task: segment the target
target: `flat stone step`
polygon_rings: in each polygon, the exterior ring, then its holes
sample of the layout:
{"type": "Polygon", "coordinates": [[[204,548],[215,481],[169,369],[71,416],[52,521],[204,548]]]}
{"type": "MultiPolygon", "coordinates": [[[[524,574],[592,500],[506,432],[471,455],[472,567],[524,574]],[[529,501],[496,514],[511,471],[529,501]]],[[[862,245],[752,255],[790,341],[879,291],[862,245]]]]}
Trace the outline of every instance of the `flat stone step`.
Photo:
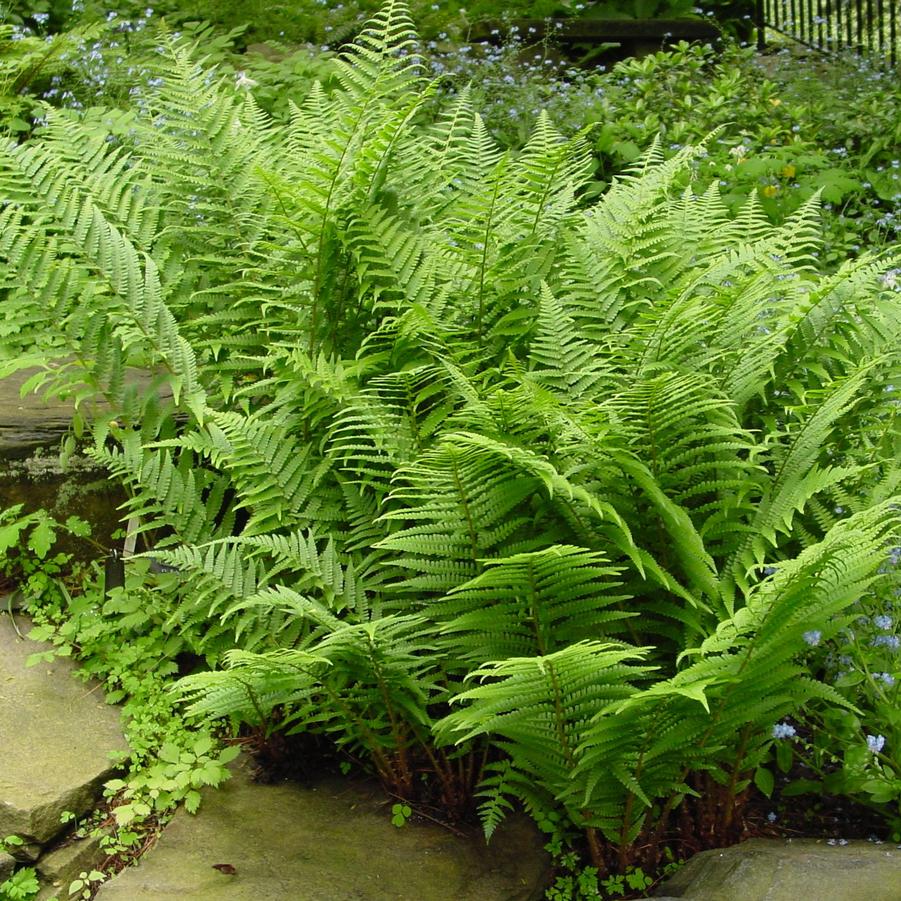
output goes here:
{"type": "MultiPolygon", "coordinates": [[[[50,649],[50,645],[19,638],[10,616],[0,613],[0,836],[18,835],[30,846],[43,846],[67,827],[59,822],[62,811],[70,811],[80,817],[94,807],[101,794],[103,784],[114,772],[110,753],[128,751],[121,729],[119,710],[106,704],[99,686],[74,679],[74,663],[63,658],[31,667],[25,666],[29,655],[50,649]]],[[[18,614],[14,620],[23,636],[32,628],[29,619],[18,614]]]]}
{"type": "MultiPolygon", "coordinates": [[[[29,367],[0,379],[0,458],[10,459],[26,456],[36,448],[57,445],[68,430],[75,410],[74,401],[46,397],[40,394],[27,393],[22,397],[22,390],[27,381],[42,371],[36,367],[29,367]]],[[[150,390],[153,383],[151,373],[141,370],[128,369],[125,375],[126,384],[133,385],[140,390],[150,390]]],[[[100,397],[82,404],[82,411],[87,417],[104,415],[109,409],[100,397]]],[[[171,397],[171,391],[166,387],[159,391],[161,397],[171,397]]]]}
{"type": "Polygon", "coordinates": [[[488,847],[479,835],[463,838],[438,825],[409,822],[399,829],[390,823],[390,809],[380,791],[345,780],[332,779],[310,788],[289,784],[276,786],[255,784],[250,779],[248,761],[239,759],[234,776],[220,788],[206,793],[199,813],[195,817],[179,811],[153,850],[100,889],[97,901],[161,901],[168,898],[196,901],[423,901],[535,901],[543,897],[548,860],[542,849],[542,838],[527,820],[515,818],[501,826],[488,847]]]}
{"type": "Polygon", "coordinates": [[[37,373],[38,369],[30,368],[16,373],[0,380],[0,454],[13,456],[37,447],[57,443],[68,428],[74,411],[73,405],[67,402],[43,399],[33,394],[21,397],[21,388],[27,380],[37,373]]]}
{"type": "Polygon", "coordinates": [[[679,898],[688,901],[797,901],[802,898],[814,901],[899,901],[901,897],[901,850],[893,843],[878,844],[864,841],[852,841],[843,846],[827,844],[826,840],[806,839],[776,840],[752,839],[726,849],[706,851],[695,856],[669,880],[660,887],[655,897],[662,899],[679,898]]]}

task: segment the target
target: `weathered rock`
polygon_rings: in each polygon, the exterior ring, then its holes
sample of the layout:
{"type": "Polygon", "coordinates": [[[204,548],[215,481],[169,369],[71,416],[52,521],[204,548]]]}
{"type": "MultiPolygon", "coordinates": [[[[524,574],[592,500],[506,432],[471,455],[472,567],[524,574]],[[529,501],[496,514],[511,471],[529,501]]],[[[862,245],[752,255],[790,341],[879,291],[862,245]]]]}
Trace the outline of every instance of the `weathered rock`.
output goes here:
{"type": "Polygon", "coordinates": [[[69,425],[74,409],[72,403],[41,399],[33,395],[21,396],[21,390],[25,382],[37,373],[37,368],[21,371],[0,381],[0,452],[6,454],[26,451],[32,448],[57,442],[69,425]]]}
{"type": "Polygon", "coordinates": [[[32,864],[39,858],[43,850],[41,845],[33,841],[30,841],[23,844],[11,848],[11,854],[19,863],[32,864]]]}
{"type": "Polygon", "coordinates": [[[100,837],[89,836],[72,842],[56,849],[43,856],[38,863],[36,869],[43,887],[34,901],[43,901],[57,895],[64,898],[68,896],[68,886],[82,872],[94,869],[105,860],[106,855],[100,844],[100,837]]]}
{"type": "MultiPolygon", "coordinates": [[[[26,668],[28,655],[50,649],[50,645],[19,639],[10,617],[3,612],[0,616],[0,835],[16,834],[29,843],[44,845],[63,830],[59,815],[65,810],[80,816],[96,805],[104,783],[114,771],[110,761],[111,752],[125,752],[126,746],[120,727],[118,711],[106,705],[96,685],[85,685],[72,677],[74,665],[63,659],[26,668]]],[[[23,635],[32,626],[26,618],[15,617],[23,635]]]]}
{"type": "Polygon", "coordinates": [[[527,820],[514,819],[499,829],[488,848],[479,835],[462,838],[435,824],[409,823],[402,828],[392,826],[384,797],[379,792],[345,781],[331,780],[309,789],[294,785],[267,786],[251,783],[243,761],[234,777],[219,790],[208,793],[196,818],[179,812],[153,849],[132,867],[101,888],[97,901],[158,901],[169,898],[196,901],[428,901],[529,901],[542,897],[548,860],[543,852],[541,838],[527,820]]]}
{"type": "MultiPolygon", "coordinates": [[[[22,388],[41,371],[38,366],[20,370],[0,380],[0,457],[14,457],[26,455],[36,448],[57,444],[69,428],[75,409],[74,401],[49,397],[42,394],[27,393],[22,397],[22,388]]],[[[166,387],[160,388],[153,375],[145,370],[130,369],[125,372],[125,381],[143,390],[159,390],[161,397],[171,397],[171,391],[166,387]]],[[[103,398],[97,396],[92,400],[82,397],[80,411],[89,419],[94,415],[101,416],[109,410],[103,398]]]]}
{"type": "MultiPolygon", "coordinates": [[[[21,505],[25,513],[43,509],[60,522],[64,522],[72,515],[87,521],[91,526],[93,541],[111,548],[112,534],[120,528],[121,513],[116,509],[126,498],[121,486],[94,462],[87,457],[76,455],[69,459],[64,470],[57,451],[39,448],[24,458],[5,458],[0,444],[0,509],[21,505]]],[[[70,536],[63,530],[59,529],[52,553],[67,552],[85,561],[97,558],[98,552],[94,543],[70,536]]],[[[7,597],[0,600],[0,609],[7,609],[7,597]]],[[[21,596],[13,596],[13,606],[21,596]]]]}
{"type": "Polygon", "coordinates": [[[672,896],[693,901],[795,901],[801,897],[820,901],[864,901],[899,901],[901,897],[901,851],[893,844],[877,844],[858,841],[842,846],[830,846],[823,840],[775,840],[753,839],[727,849],[703,852],[693,858],[669,880],[662,885],[655,897],[672,896]]]}
{"type": "Polygon", "coordinates": [[[0,882],[5,881],[12,873],[16,865],[15,859],[10,855],[3,851],[0,851],[0,882]]]}

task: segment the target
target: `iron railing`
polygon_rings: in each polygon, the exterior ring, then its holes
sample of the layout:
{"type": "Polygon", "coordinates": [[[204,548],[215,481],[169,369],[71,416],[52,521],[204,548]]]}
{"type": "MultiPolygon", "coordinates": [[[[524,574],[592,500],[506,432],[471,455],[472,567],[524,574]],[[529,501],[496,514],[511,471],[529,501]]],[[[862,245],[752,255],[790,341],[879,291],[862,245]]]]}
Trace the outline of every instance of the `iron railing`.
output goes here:
{"type": "Polygon", "coordinates": [[[807,46],[824,51],[841,51],[848,50],[871,57],[878,64],[896,67],[901,59],[901,0],[756,0],[758,48],[763,49],[766,44],[765,34],[767,28],[807,46]]]}

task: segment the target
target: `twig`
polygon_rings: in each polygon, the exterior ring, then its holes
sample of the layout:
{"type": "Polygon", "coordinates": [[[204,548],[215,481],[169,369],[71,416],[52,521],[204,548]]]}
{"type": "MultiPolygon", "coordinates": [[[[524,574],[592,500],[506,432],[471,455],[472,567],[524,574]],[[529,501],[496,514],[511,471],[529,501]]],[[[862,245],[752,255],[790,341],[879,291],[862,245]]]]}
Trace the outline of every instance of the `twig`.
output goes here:
{"type": "MultiPolygon", "coordinates": [[[[470,837],[468,834],[418,809],[414,811],[417,816],[420,816],[446,829],[456,836],[464,839],[470,837]]],[[[389,792],[390,796],[403,803],[409,803],[403,798],[396,794],[389,792]]]]}

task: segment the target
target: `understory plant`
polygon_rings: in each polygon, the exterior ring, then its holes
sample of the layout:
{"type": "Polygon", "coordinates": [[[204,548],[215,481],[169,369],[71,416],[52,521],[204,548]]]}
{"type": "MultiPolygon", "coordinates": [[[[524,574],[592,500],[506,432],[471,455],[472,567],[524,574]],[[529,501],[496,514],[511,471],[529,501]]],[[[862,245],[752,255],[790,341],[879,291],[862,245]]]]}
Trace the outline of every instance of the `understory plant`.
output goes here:
{"type": "Polygon", "coordinates": [[[806,665],[807,634],[838,635],[858,614],[854,606],[887,590],[886,556],[899,535],[897,384],[901,301],[887,257],[860,256],[827,277],[817,273],[817,198],[773,228],[753,194],[734,216],[715,186],[696,194],[688,177],[703,145],[683,148],[667,160],[656,145],[596,201],[585,200],[592,155],[584,134],[564,140],[543,116],[522,152],[500,152],[464,90],[440,114],[404,4],[391,1],[334,64],[335,91],[313,90],[286,123],[272,122],[230,78],[203,69],[190,48],[170,39],[159,62],[158,84],[126,135],[108,142],[70,113],[50,110],[44,135],[3,149],[0,276],[22,363],[43,366],[45,387],[80,403],[73,430],[130,493],[122,514],[144,560],[119,600],[121,614],[150,618],[205,670],[183,677],[177,689],[192,713],[262,728],[319,734],[373,770],[400,802],[438,803],[449,816],[465,816],[476,802],[488,836],[517,802],[548,829],[572,839],[603,878],[658,866],[668,844],[679,856],[741,836],[743,806],[771,751],[774,725],[807,709],[849,711],[853,702],[806,665]],[[90,418],[89,403],[99,397],[112,411],[90,418]]]}
{"type": "Polygon", "coordinates": [[[721,47],[683,42],[659,52],[621,61],[610,67],[575,66],[527,33],[511,35],[500,48],[434,48],[433,70],[455,72],[458,82],[472,80],[489,130],[502,144],[517,147],[526,142],[539,112],[546,109],[557,127],[567,135],[595,122],[591,136],[596,164],[595,192],[605,191],[612,178],[630,166],[657,137],[666,157],[720,129],[693,164],[695,185],[717,183],[728,207],[735,213],[753,191],[771,222],[780,224],[819,191],[825,211],[820,220],[824,240],[816,252],[823,267],[832,269],[863,249],[878,249],[897,243],[901,222],[901,106],[896,72],[850,54],[837,56],[786,48],[765,54],[730,42],[721,47]]]}

